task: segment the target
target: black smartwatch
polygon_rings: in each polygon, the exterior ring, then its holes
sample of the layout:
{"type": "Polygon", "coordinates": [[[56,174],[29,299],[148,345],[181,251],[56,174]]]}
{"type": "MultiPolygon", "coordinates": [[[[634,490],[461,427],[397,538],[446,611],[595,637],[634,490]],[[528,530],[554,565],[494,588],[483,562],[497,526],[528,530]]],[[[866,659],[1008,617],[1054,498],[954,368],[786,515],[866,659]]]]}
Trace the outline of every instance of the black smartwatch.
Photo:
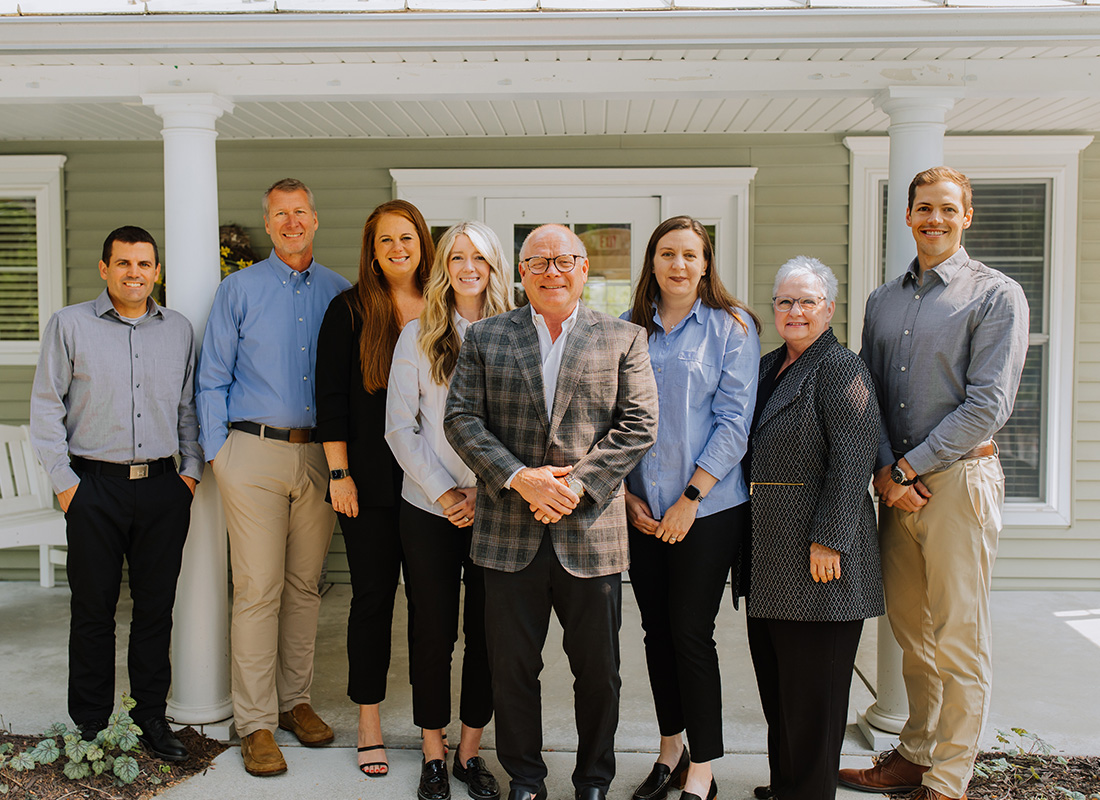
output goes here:
{"type": "Polygon", "coordinates": [[[346,468],[342,468],[340,469],[334,469],[330,471],[330,480],[339,480],[350,476],[350,471],[346,468]]]}
{"type": "Polygon", "coordinates": [[[690,501],[695,501],[697,502],[702,500],[701,492],[699,488],[691,484],[690,483],[683,493],[684,497],[690,501]]]}
{"type": "Polygon", "coordinates": [[[902,486],[911,486],[916,483],[919,477],[915,475],[912,479],[907,479],[904,471],[896,460],[891,467],[890,477],[895,484],[902,486]]]}

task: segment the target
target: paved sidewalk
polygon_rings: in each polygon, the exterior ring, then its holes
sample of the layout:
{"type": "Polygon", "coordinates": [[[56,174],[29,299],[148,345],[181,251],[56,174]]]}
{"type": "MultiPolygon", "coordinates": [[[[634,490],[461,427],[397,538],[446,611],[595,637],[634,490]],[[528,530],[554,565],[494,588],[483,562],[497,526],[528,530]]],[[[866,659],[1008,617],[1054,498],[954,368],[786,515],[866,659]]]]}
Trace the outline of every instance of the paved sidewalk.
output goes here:
{"type": "MultiPolygon", "coordinates": [[[[392,772],[386,779],[365,779],[354,768],[356,709],[344,695],[346,673],[345,628],[350,588],[338,585],[325,594],[318,640],[314,705],[336,731],[336,742],[327,748],[301,749],[287,732],[276,733],[290,766],[287,775],[259,780],[245,774],[236,745],[217,759],[211,770],[161,794],[169,800],[252,798],[274,800],[305,798],[414,798],[419,771],[419,731],[412,726],[403,599],[400,595],[393,639],[394,656],[383,723],[392,772]]],[[[984,745],[993,746],[997,730],[1023,726],[1066,754],[1100,755],[1100,600],[1100,592],[998,592],[994,594],[995,663],[994,698],[984,745]]],[[[0,720],[16,733],[36,733],[65,715],[65,693],[68,593],[65,586],[46,590],[32,583],[0,582],[0,720]]],[[[753,786],[766,782],[765,732],[745,639],[743,613],[724,603],[716,632],[723,670],[726,756],[714,767],[723,798],[750,798],[753,786]]],[[[617,741],[618,775],[609,800],[626,800],[653,763],[657,733],[645,668],[637,610],[629,587],[624,593],[622,709],[617,741]]],[[[569,669],[560,648],[560,629],[553,627],[548,642],[544,675],[544,736],[551,800],[569,800],[575,743],[569,669]]],[[[865,630],[853,683],[849,721],[873,701],[876,626],[872,622],[865,630]]],[[[863,766],[871,753],[852,724],[844,744],[845,766],[863,766]]],[[[126,624],[119,625],[118,693],[124,689],[126,624]]],[[[485,756],[499,778],[505,777],[495,758],[492,725],[485,734],[485,756]]],[[[454,797],[465,798],[464,786],[453,781],[454,797]]],[[[869,796],[842,791],[837,797],[848,800],[869,796]]],[[[128,617],[128,600],[120,602],[120,620],[128,617]]],[[[457,743],[458,729],[453,725],[450,738],[457,743]]]]}

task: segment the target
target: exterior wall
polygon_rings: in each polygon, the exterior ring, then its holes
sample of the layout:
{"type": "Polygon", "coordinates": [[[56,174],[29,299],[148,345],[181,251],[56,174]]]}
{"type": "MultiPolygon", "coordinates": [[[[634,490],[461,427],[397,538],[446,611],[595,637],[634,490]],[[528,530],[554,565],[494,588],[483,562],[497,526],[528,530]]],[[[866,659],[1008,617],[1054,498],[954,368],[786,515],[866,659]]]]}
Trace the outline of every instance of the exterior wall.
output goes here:
{"type": "MultiPolygon", "coordinates": [[[[309,184],[317,196],[320,223],[316,252],[318,260],[355,281],[362,223],[371,209],[391,196],[390,168],[756,166],[751,220],[751,305],[761,313],[765,353],[779,344],[769,310],[772,282],[777,266],[796,254],[815,255],[833,268],[841,283],[834,327],[841,342],[847,342],[849,154],[838,135],[687,135],[683,136],[617,136],[516,139],[372,141],[356,140],[223,142],[218,145],[220,222],[246,226],[261,258],[270,250],[259,207],[261,191],[280,177],[295,176],[309,184]]],[[[997,588],[1100,589],[1100,461],[1093,455],[1100,433],[1100,324],[1083,321],[1100,318],[1100,144],[1085,152],[1082,166],[1076,357],[1076,413],[1079,444],[1075,474],[1075,521],[1069,530],[1012,529],[1005,532],[995,576],[997,588]]],[[[160,143],[6,143],[0,148],[5,154],[61,153],[70,157],[65,169],[66,245],[68,302],[94,298],[101,286],[96,267],[101,240],[116,224],[137,223],[163,239],[163,181],[160,143]]],[[[0,367],[0,420],[16,423],[27,421],[31,368],[0,367]]],[[[36,552],[0,551],[0,578],[34,579],[38,573],[36,552]]],[[[342,536],[336,535],[329,561],[330,580],[347,581],[342,536]]],[[[170,275],[174,265],[165,260],[165,271],[170,275]]]]}
{"type": "Polygon", "coordinates": [[[1009,528],[1002,535],[995,575],[995,587],[1010,589],[1100,589],[1100,458],[1097,454],[1100,443],[1100,143],[1095,142],[1081,154],[1079,194],[1078,261],[1075,316],[1074,413],[1075,433],[1073,442],[1052,443],[1051,447],[1072,447],[1074,451],[1072,527],[1059,529],[1009,528]]]}

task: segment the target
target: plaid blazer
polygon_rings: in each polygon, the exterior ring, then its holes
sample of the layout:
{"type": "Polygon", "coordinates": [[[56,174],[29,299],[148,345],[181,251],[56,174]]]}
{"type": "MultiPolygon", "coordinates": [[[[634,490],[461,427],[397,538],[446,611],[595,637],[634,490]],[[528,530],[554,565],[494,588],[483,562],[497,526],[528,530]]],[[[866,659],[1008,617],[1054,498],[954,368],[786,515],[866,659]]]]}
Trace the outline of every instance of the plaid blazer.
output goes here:
{"type": "Polygon", "coordinates": [[[554,399],[552,419],[547,415],[538,338],[528,305],[476,323],[468,329],[450,387],[443,426],[449,442],[478,478],[478,495],[471,550],[474,564],[505,572],[518,572],[531,562],[548,526],[557,558],[568,572],[584,578],[623,572],[629,565],[623,480],[654,442],[657,434],[657,395],[644,328],[580,306],[575,326],[566,341],[554,399]],[[573,465],[572,474],[585,485],[585,495],[574,512],[550,526],[537,522],[520,492],[504,488],[506,480],[520,467],[573,465]]]}

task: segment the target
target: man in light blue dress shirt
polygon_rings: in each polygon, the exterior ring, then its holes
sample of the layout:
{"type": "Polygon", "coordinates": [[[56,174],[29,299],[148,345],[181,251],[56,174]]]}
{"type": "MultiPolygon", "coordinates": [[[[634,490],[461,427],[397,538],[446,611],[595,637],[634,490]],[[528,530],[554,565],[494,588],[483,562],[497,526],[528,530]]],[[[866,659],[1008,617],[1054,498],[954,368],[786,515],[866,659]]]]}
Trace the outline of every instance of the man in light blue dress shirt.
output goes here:
{"type": "Polygon", "coordinates": [[[298,180],[284,178],[263,195],[264,223],[275,249],[267,259],[225,278],[214,299],[199,361],[197,399],[201,441],[221,490],[230,540],[234,591],[232,626],[232,689],[235,723],[247,772],[261,777],[285,772],[286,764],[272,734],[277,726],[293,732],[304,746],[317,746],[333,741],[333,730],[318,717],[309,703],[319,602],[318,582],[336,518],[325,499],[329,475],[321,443],[314,441],[315,410],[314,375],[318,329],[331,299],[350,286],[349,281],[312,260],[312,245],[318,222],[312,191],[298,180]]]}

